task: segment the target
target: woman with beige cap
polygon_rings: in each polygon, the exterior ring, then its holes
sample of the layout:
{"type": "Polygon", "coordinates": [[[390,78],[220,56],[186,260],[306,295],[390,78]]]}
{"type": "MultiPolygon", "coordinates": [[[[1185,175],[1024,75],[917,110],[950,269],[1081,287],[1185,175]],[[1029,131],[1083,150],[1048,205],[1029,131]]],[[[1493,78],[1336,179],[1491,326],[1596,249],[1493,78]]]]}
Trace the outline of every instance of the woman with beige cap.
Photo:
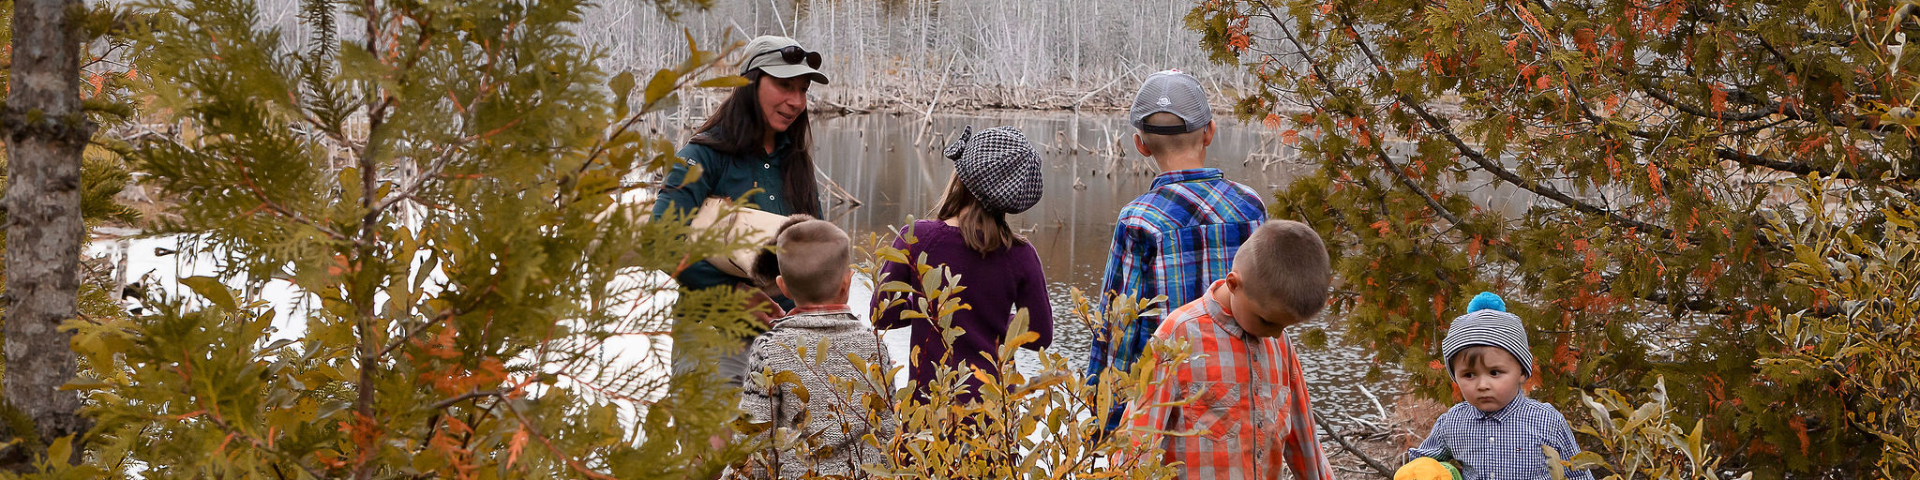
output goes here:
{"type": "MultiPolygon", "coordinates": [[[[735,89],[676,155],[685,161],[672,167],[663,182],[651,217],[656,220],[672,210],[689,219],[708,197],[744,198],[757,209],[784,216],[799,214],[820,216],[821,208],[811,155],[807,92],[812,83],[828,84],[829,78],[819,71],[821,56],[788,37],[760,36],[747,43],[738,72],[750,82],[735,89]],[[689,183],[686,175],[697,165],[701,174],[689,183]]],[[[719,287],[757,289],[750,279],[728,273],[702,259],[674,275],[681,286],[691,291],[719,287]]],[[[736,386],[744,373],[744,359],[738,354],[753,337],[739,338],[741,348],[728,350],[735,354],[721,359],[718,372],[736,386]]],[[[789,308],[793,305],[784,298],[769,298],[756,291],[756,300],[761,303],[772,301],[789,308]]],[[[784,310],[774,309],[768,318],[779,318],[784,310]]]]}

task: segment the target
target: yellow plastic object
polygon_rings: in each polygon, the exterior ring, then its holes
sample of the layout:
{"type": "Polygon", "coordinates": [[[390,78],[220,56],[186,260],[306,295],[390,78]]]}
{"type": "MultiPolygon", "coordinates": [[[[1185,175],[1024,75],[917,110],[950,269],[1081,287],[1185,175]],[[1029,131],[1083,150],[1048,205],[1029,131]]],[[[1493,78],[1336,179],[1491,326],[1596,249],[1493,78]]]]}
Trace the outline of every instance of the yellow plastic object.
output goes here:
{"type": "Polygon", "coordinates": [[[1450,465],[1428,457],[1421,457],[1402,466],[1394,475],[1394,480],[1462,480],[1459,472],[1450,465]]]}

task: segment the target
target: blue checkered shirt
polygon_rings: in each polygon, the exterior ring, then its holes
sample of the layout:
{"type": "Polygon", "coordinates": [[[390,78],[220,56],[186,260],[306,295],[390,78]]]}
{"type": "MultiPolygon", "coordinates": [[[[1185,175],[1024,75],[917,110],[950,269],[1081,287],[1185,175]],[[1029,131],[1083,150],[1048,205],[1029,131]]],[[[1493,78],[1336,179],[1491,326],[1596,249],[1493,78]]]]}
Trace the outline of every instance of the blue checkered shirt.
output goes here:
{"type": "MultiPolygon", "coordinates": [[[[1213,281],[1225,278],[1238,248],[1267,217],[1261,198],[1252,188],[1224,179],[1221,170],[1209,168],[1166,171],[1155,178],[1151,190],[1126,205],[1119,214],[1104,275],[1103,292],[1145,299],[1166,294],[1161,310],[1170,311],[1199,298],[1213,281]]],[[[1108,327],[1096,332],[1089,353],[1088,382],[1096,382],[1100,372],[1109,365],[1124,371],[1134,364],[1159,325],[1162,316],[1142,316],[1128,324],[1108,327]]],[[[1108,307],[1107,295],[1102,295],[1101,304],[1103,311],[1108,307]]],[[[1115,412],[1124,411],[1125,405],[1115,405],[1115,412]]]]}
{"type": "MultiPolygon", "coordinates": [[[[1409,458],[1428,457],[1458,460],[1462,465],[1461,474],[1465,480],[1534,480],[1551,478],[1541,445],[1548,445],[1558,451],[1563,459],[1569,459],[1580,452],[1567,419],[1553,406],[1519,395],[1502,410],[1490,413],[1482,412],[1466,402],[1459,403],[1441,416],[1420,446],[1409,450],[1409,458]]],[[[1592,480],[1589,472],[1568,470],[1566,478],[1592,480]]]]}

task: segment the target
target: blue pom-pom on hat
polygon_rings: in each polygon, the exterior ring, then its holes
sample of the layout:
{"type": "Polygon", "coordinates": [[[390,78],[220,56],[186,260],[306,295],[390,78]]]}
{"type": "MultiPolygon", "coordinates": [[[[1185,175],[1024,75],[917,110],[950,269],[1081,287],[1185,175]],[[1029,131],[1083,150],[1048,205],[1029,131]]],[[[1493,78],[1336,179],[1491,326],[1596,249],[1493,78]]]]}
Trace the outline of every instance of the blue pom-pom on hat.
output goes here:
{"type": "Polygon", "coordinates": [[[1481,292],[1470,301],[1467,310],[1469,313],[1482,310],[1492,310],[1504,312],[1507,311],[1503,299],[1498,295],[1491,292],[1481,292]]]}

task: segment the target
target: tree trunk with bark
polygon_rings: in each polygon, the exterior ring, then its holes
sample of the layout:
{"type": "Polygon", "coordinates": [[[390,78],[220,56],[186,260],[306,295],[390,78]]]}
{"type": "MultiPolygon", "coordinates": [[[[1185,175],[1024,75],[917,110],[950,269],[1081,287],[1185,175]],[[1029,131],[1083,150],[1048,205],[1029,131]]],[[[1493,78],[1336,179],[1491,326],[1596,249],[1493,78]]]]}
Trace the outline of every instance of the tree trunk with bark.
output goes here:
{"type": "Polygon", "coordinates": [[[93,128],[83,114],[79,96],[81,31],[76,24],[84,11],[82,0],[17,0],[14,6],[12,74],[4,110],[0,112],[0,132],[4,132],[9,158],[6,196],[7,222],[4,348],[6,367],[3,382],[4,403],[14,412],[32,421],[34,432],[10,432],[30,445],[43,446],[58,438],[83,432],[89,423],[79,415],[81,400],[77,392],[59,390],[77,374],[76,357],[70,346],[70,333],[59,330],[60,324],[76,316],[83,229],[80,200],[81,156],[93,128]]]}

